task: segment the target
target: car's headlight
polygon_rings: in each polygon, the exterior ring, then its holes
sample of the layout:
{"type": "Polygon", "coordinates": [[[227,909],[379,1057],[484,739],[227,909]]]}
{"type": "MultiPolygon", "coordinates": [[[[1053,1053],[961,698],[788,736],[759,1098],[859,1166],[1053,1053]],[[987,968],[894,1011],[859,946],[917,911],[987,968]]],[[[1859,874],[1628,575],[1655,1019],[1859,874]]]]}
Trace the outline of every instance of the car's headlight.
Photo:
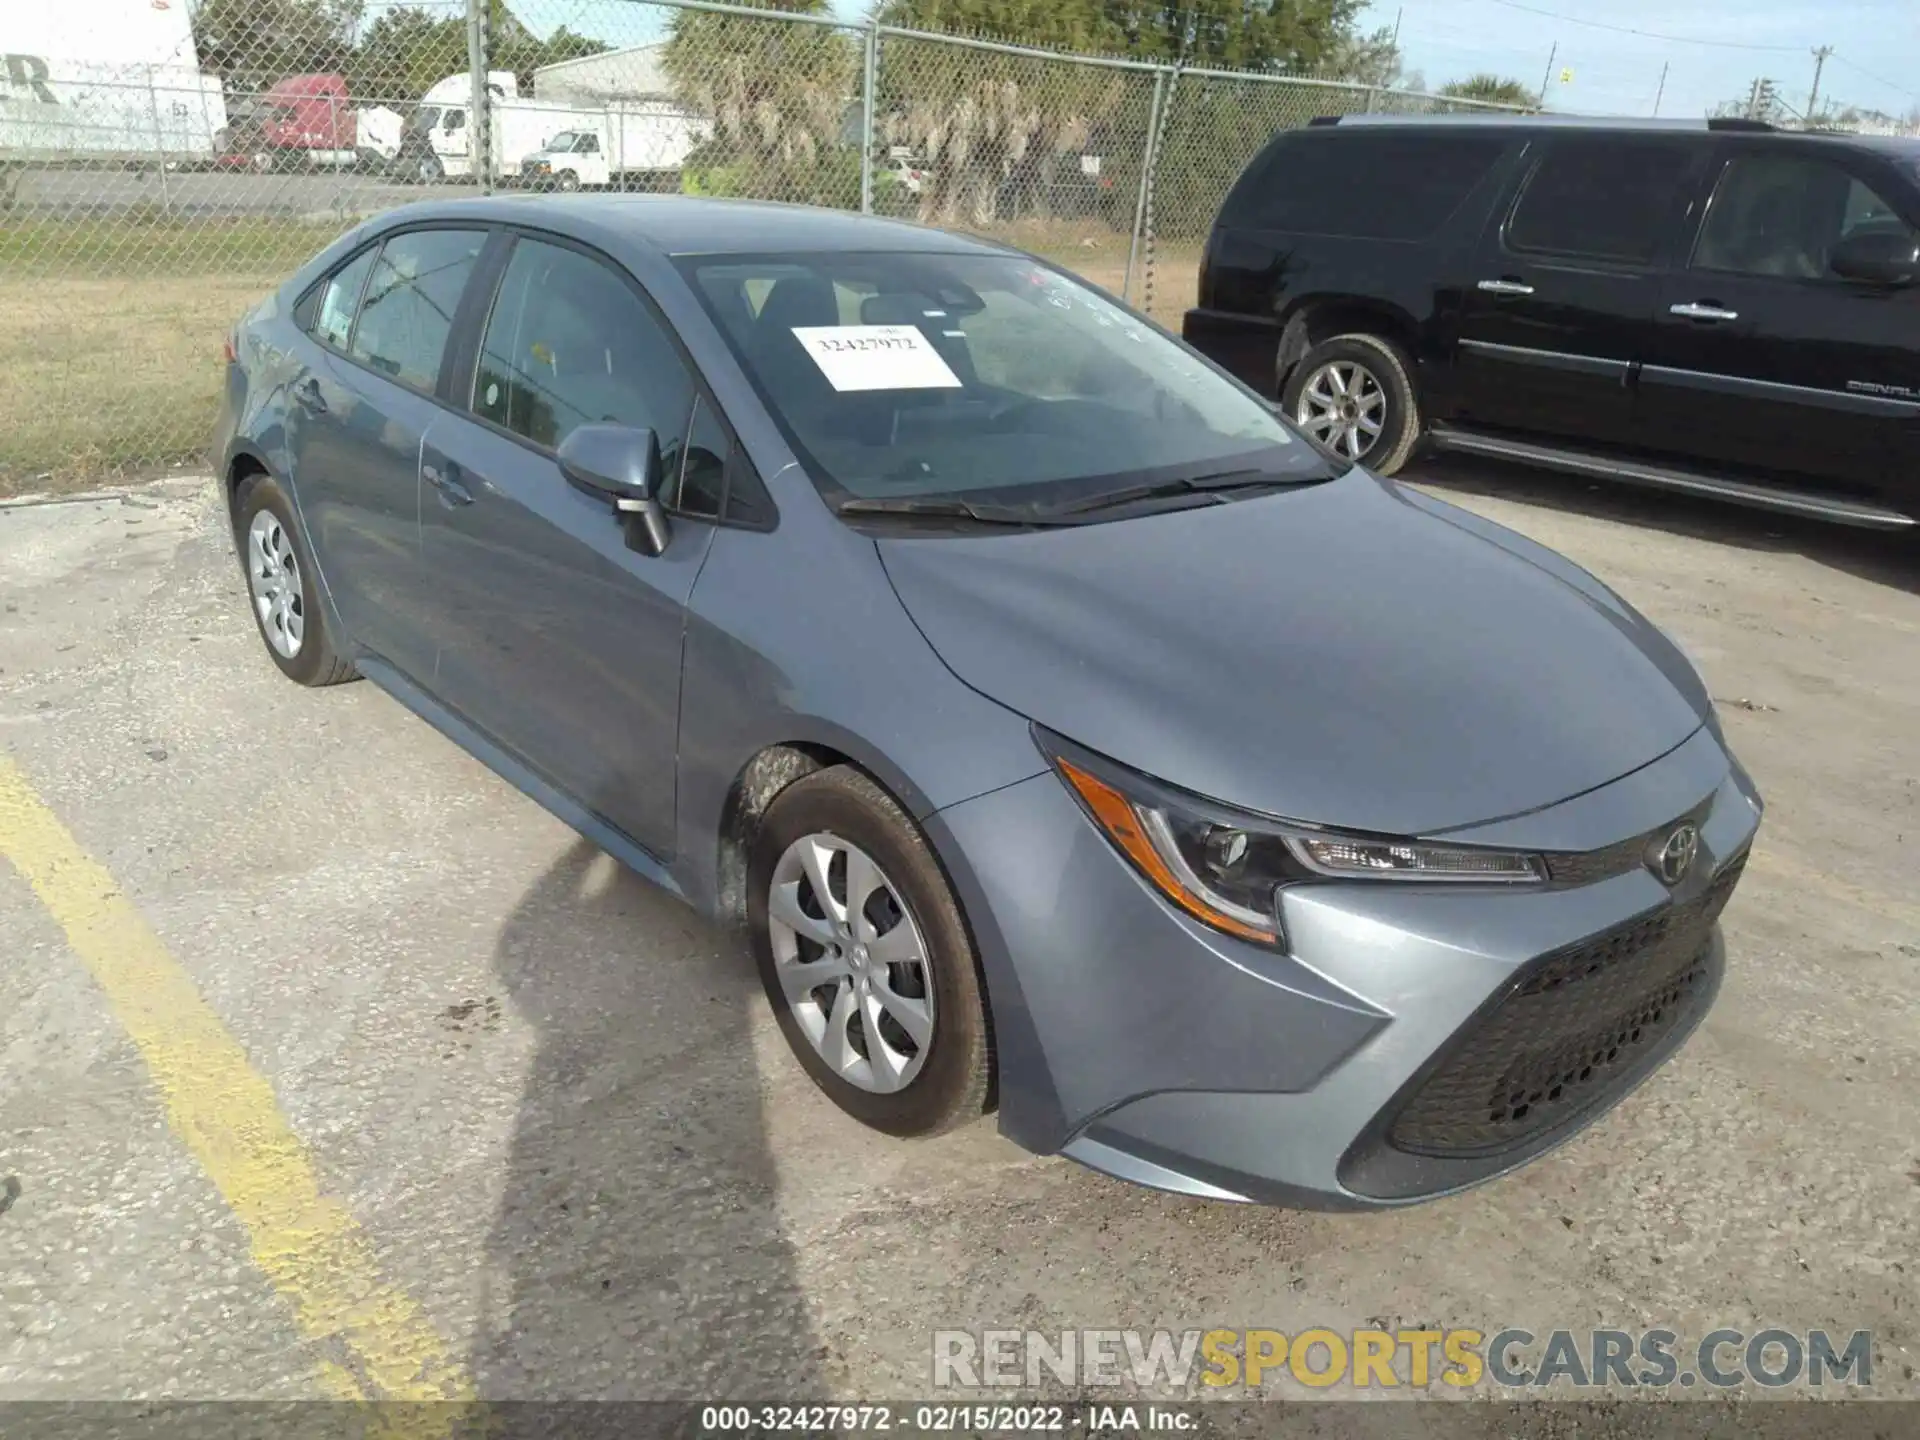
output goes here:
{"type": "Polygon", "coordinates": [[[1545,883],[1547,873],[1543,857],[1527,853],[1340,832],[1248,814],[1177,790],[1090,753],[1036,726],[1035,737],[1065,783],[1107,838],[1171,903],[1209,925],[1243,939],[1269,945],[1282,944],[1277,892],[1287,885],[1338,880],[1520,885],[1545,883]]]}

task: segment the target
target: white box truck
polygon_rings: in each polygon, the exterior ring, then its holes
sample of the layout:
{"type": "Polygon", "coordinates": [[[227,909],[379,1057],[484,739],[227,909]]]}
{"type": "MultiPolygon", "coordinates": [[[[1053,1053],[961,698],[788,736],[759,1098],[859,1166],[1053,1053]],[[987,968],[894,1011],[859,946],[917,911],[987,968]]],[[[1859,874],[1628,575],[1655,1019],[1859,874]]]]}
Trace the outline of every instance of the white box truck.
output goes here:
{"type": "Polygon", "coordinates": [[[150,163],[211,161],[215,153],[215,137],[228,123],[221,83],[200,70],[186,0],[60,0],[56,3],[0,2],[0,162],[130,159],[150,163]]]}
{"type": "MultiPolygon", "coordinates": [[[[416,109],[400,163],[408,176],[425,181],[472,176],[471,134],[475,127],[471,113],[472,88],[468,74],[449,76],[430,87],[416,109]]],[[[489,77],[491,149],[495,179],[511,181],[519,177],[526,157],[542,150],[557,134],[594,123],[595,115],[572,107],[520,98],[513,72],[492,72],[489,77]]]]}
{"type": "Polygon", "coordinates": [[[612,105],[586,123],[557,134],[543,149],[523,158],[519,178],[529,186],[567,191],[609,187],[677,190],[680,171],[690,153],[710,132],[707,123],[662,102],[623,102],[612,105]]]}

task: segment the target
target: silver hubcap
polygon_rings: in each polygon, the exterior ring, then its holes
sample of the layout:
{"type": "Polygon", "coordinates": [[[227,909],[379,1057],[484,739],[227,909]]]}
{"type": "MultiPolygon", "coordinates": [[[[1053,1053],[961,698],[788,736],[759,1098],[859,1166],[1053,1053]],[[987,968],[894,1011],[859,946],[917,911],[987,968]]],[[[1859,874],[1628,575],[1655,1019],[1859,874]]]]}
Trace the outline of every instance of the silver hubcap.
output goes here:
{"type": "Polygon", "coordinates": [[[1300,427],[1327,448],[1357,461],[1370,451],[1384,428],[1386,395],[1377,378],[1364,366],[1352,361],[1332,361],[1311,373],[1300,395],[1295,418],[1300,427]]]}
{"type": "Polygon", "coordinates": [[[917,1076],[931,1046],[935,1009],[930,963],[923,938],[899,891],[870,856],[841,838],[825,832],[807,835],[788,847],[777,864],[770,887],[768,914],[773,955],[787,1005],[819,1055],[835,1073],[863,1090],[885,1094],[903,1089],[917,1076]]]}
{"type": "Polygon", "coordinates": [[[269,510],[257,512],[250,525],[248,539],[249,575],[253,600],[265,638],[278,655],[290,660],[299,654],[304,638],[304,601],[301,577],[291,543],[281,523],[269,510]]]}

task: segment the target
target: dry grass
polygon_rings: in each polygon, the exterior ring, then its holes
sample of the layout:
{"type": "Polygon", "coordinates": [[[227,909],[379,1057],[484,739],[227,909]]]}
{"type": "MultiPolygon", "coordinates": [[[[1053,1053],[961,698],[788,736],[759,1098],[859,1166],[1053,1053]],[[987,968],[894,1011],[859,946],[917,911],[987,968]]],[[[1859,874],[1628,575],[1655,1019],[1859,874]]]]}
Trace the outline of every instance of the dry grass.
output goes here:
{"type": "MultiPolygon", "coordinates": [[[[257,224],[244,228],[81,227],[0,231],[0,497],[31,491],[87,488],[108,478],[198,461],[209,438],[217,401],[221,344],[236,318],[328,238],[309,226],[257,224]]],[[[1125,277],[1128,238],[1095,223],[1054,222],[1010,226],[996,237],[1042,254],[1118,295],[1125,277]]],[[[1191,250],[1157,254],[1148,313],[1175,330],[1193,296],[1197,257],[1191,250]]],[[[1144,268],[1136,277],[1136,304],[1143,300],[1144,268]]]]}
{"type": "Polygon", "coordinates": [[[80,488],[107,476],[193,459],[203,451],[211,432],[221,374],[220,347],[234,320],[278,280],[273,274],[240,274],[179,279],[0,281],[0,496],[29,490],[80,488]]]}

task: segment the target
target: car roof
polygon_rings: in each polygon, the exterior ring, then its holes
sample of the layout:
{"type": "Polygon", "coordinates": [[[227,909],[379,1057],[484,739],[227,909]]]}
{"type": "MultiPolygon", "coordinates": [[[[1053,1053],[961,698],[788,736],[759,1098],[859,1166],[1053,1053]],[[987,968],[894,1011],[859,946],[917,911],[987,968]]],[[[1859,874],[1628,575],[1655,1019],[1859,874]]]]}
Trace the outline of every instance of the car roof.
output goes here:
{"type": "Polygon", "coordinates": [[[836,210],[772,202],[665,195],[579,195],[515,194],[482,198],[416,203],[382,214],[379,226],[437,219],[480,220],[535,225],[564,234],[615,236],[670,255],[822,252],[867,250],[1007,254],[1004,246],[911,223],[836,210]]]}

